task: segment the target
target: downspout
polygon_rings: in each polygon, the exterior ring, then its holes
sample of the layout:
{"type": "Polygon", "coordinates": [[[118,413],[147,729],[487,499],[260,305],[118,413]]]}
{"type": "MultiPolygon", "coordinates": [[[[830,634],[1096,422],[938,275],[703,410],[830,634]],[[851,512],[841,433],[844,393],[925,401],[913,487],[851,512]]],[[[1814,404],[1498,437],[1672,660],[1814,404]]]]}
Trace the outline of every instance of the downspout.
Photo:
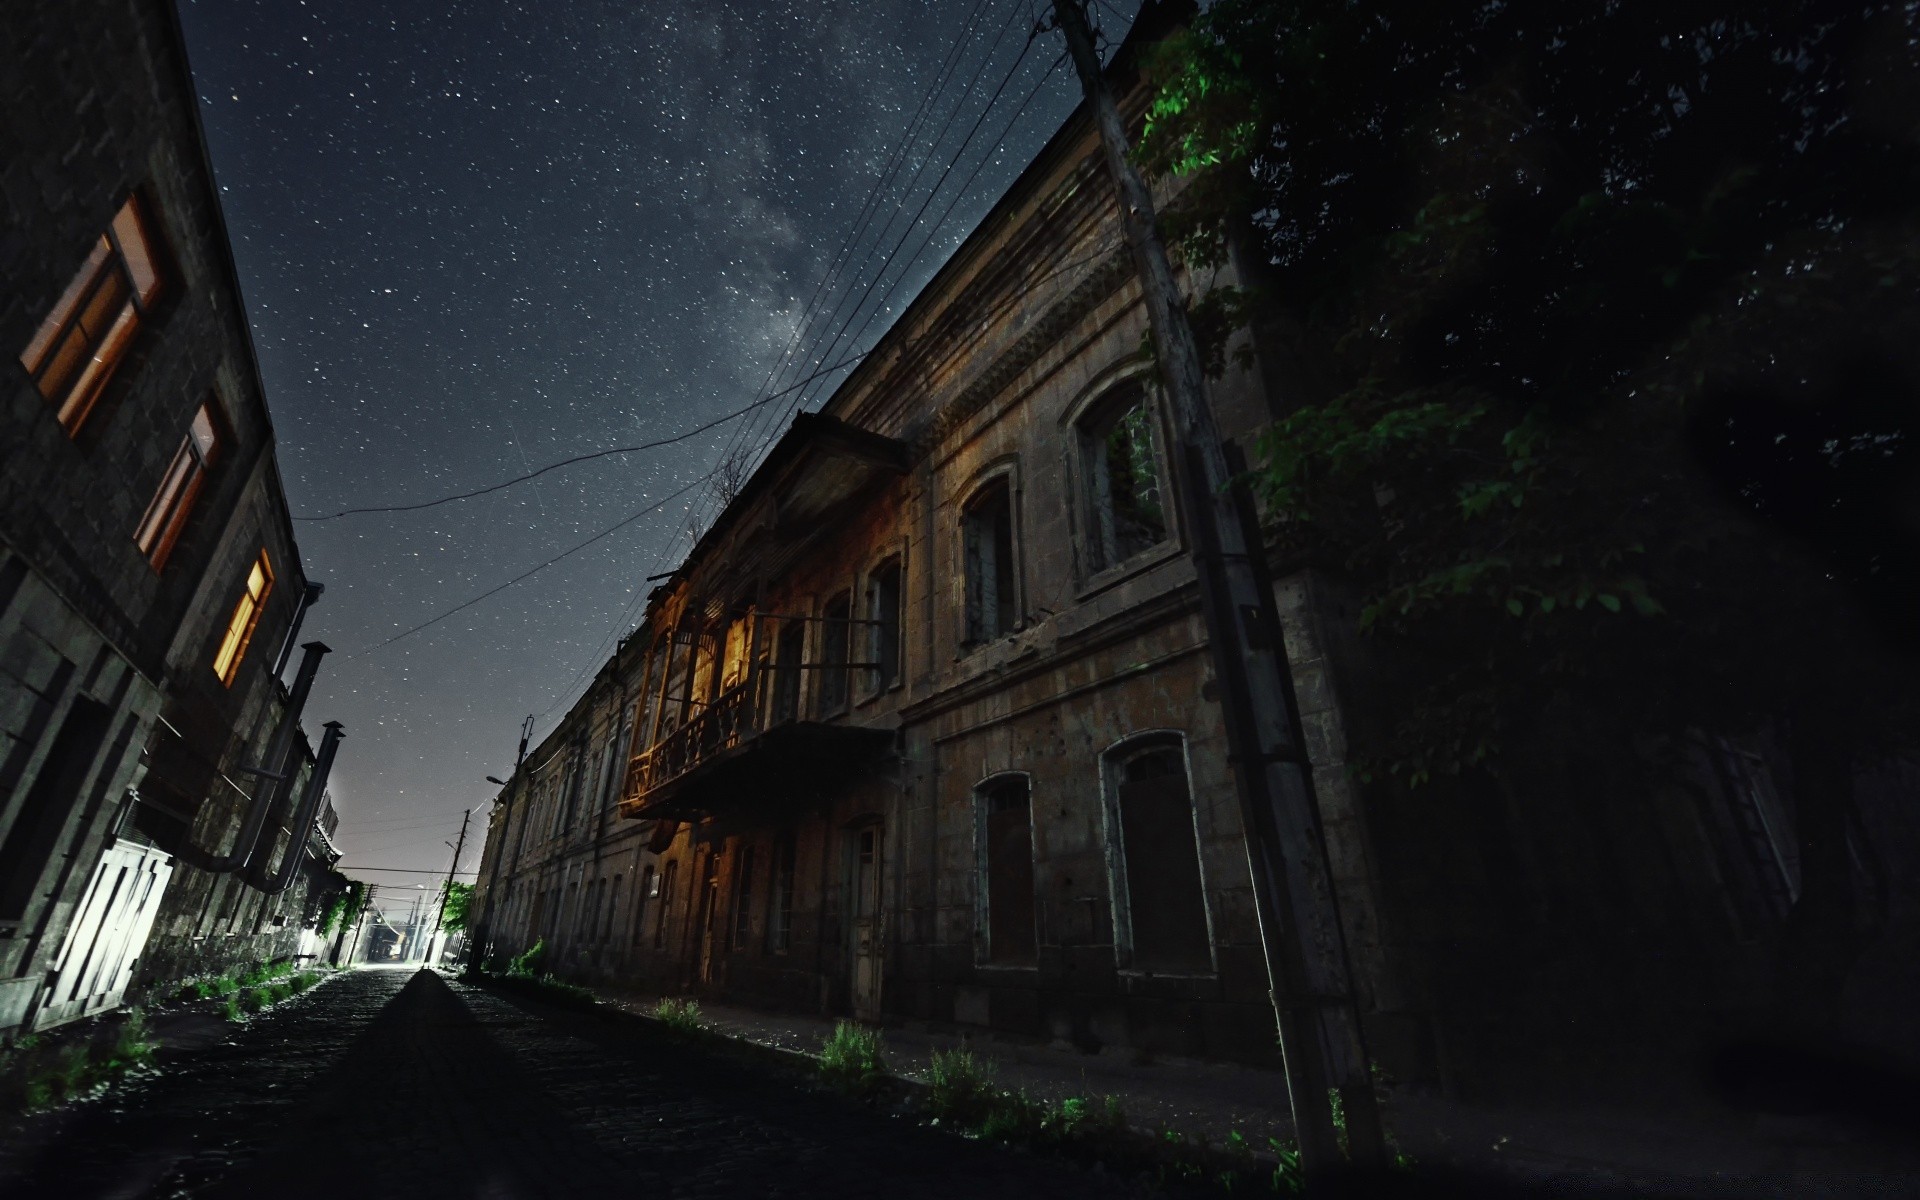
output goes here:
{"type": "Polygon", "coordinates": [[[189,843],[183,843],[178,857],[192,866],[214,873],[232,872],[242,867],[250,857],[269,813],[278,808],[283,796],[291,791],[294,772],[288,766],[293,738],[322,656],[331,649],[315,640],[302,646],[304,655],[273,742],[261,767],[252,772],[263,779],[231,851],[220,856],[189,843]]]}
{"type": "Polygon", "coordinates": [[[291,839],[284,859],[278,871],[269,873],[268,865],[271,860],[271,843],[264,851],[258,863],[248,874],[248,882],[267,895],[279,894],[288,888],[306,851],[307,843],[317,817],[334,757],[343,734],[343,726],[338,720],[325,723],[323,740],[295,817],[290,828],[291,839]]]}
{"type": "Polygon", "coordinates": [[[280,678],[291,655],[308,609],[319,600],[324,591],[324,584],[317,582],[307,582],[302,598],[293,621],[283,641],[282,647],[276,659],[272,674],[275,679],[280,678]]]}

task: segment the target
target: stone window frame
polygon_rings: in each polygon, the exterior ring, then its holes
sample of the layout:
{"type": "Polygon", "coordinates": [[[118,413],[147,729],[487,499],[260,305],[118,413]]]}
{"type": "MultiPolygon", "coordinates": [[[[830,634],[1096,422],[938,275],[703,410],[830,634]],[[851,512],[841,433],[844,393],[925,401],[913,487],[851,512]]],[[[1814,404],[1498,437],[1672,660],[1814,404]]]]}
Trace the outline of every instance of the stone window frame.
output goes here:
{"type": "Polygon", "coordinates": [[[1150,368],[1125,360],[1097,375],[1069,404],[1060,420],[1065,496],[1072,542],[1076,599],[1084,599],[1184,554],[1187,550],[1172,467],[1175,440],[1161,390],[1150,368]],[[1097,529],[1096,499],[1090,465],[1087,425],[1130,389],[1138,389],[1150,406],[1166,532],[1164,539],[1112,563],[1103,562],[1097,529]]]}
{"type": "Polygon", "coordinates": [[[1016,769],[991,771],[974,782],[968,793],[972,819],[974,847],[974,966],[980,970],[1033,973],[1038,971],[1038,952],[1041,945],[1036,826],[1033,801],[1034,777],[1030,771],[1016,769]],[[1019,778],[1027,787],[1030,853],[1035,853],[1035,893],[1033,906],[1035,957],[1034,963],[1010,963],[993,961],[991,945],[990,870],[987,832],[988,820],[987,791],[993,784],[1019,778]]]}
{"type": "Polygon", "coordinates": [[[1133,731],[1109,744],[1098,755],[1103,854],[1108,878],[1114,954],[1117,973],[1132,978],[1177,979],[1210,979],[1218,977],[1217,918],[1215,914],[1193,768],[1190,736],[1184,729],[1156,728],[1133,731]],[[1138,968],[1133,965],[1133,920],[1124,849],[1124,834],[1119,807],[1118,770],[1136,754],[1177,745],[1185,776],[1200,882],[1210,968],[1203,972],[1176,972],[1138,968]]]}
{"type": "Polygon", "coordinates": [[[953,576],[958,593],[956,610],[959,614],[955,658],[966,657],[1027,628],[1026,543],[1024,524],[1024,489],[1019,454],[1009,454],[992,461],[969,478],[953,511],[951,544],[957,561],[953,576]],[[967,546],[969,518],[984,496],[996,486],[1005,486],[1008,500],[1011,551],[1012,615],[1008,628],[996,630],[992,637],[973,637],[973,619],[970,602],[967,546]]]}

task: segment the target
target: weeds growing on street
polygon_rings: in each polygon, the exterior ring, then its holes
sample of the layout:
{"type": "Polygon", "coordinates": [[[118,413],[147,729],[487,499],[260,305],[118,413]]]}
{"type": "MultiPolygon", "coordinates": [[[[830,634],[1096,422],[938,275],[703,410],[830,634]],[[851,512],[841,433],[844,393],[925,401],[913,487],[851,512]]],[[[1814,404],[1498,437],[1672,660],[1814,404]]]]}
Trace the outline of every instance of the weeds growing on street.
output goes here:
{"type": "Polygon", "coordinates": [[[652,1009],[650,1015],[667,1027],[671,1032],[684,1036],[700,1033],[706,1029],[707,1025],[698,1003],[692,1000],[668,997],[658,1001],[652,1009]]]}
{"type": "Polygon", "coordinates": [[[863,1095],[873,1090],[886,1075],[881,1034],[876,1031],[843,1019],[823,1042],[819,1058],[819,1069],[823,1078],[836,1089],[855,1095],[863,1095]]]}
{"type": "Polygon", "coordinates": [[[39,1111],[81,1098],[130,1073],[150,1068],[157,1047],[145,1024],[144,1013],[131,1009],[125,1020],[96,1030],[87,1039],[56,1043],[38,1035],[25,1036],[0,1052],[0,1109],[21,1112],[39,1111]]]}

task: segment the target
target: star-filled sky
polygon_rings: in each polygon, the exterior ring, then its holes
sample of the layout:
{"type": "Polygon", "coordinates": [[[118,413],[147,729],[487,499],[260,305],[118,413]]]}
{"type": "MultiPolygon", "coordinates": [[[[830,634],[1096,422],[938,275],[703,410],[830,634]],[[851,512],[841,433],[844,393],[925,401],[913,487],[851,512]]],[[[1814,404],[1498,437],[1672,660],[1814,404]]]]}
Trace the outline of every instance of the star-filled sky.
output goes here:
{"type": "MultiPolygon", "coordinates": [[[[206,127],[278,439],[282,475],[296,517],[420,502],[501,482],[563,458],[672,436],[733,412],[870,345],[1071,111],[1079,93],[1057,32],[1030,39],[1043,0],[823,0],[730,4],[587,0],[372,3],[367,0],[180,0],[206,127]]],[[[535,740],[552,727],[643,609],[647,576],[672,569],[711,510],[709,477],[724,457],[765,448],[798,404],[817,406],[841,371],[680,444],[571,466],[487,495],[427,509],[296,522],[306,571],[328,587],[306,628],[336,649],[323,665],[306,723],[340,719],[348,728],[332,781],[345,869],[401,893],[429,877],[369,868],[444,868],[464,807],[482,819],[492,776],[509,774],[522,717],[536,713],[535,740]],[[625,521],[576,553],[420,631],[389,641],[625,521]]],[[[1111,42],[1122,36],[1127,3],[1094,8],[1111,42]]]]}

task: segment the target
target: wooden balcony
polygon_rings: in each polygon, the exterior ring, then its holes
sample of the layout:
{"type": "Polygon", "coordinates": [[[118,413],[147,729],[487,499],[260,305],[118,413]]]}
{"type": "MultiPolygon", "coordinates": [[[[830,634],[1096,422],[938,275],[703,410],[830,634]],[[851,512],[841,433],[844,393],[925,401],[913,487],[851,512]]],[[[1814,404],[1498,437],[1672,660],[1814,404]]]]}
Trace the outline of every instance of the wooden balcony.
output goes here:
{"type": "Polygon", "coordinates": [[[868,771],[892,752],[895,735],[892,728],[799,718],[801,680],[824,669],[853,673],[869,664],[761,664],[741,682],[721,692],[692,717],[629,760],[619,811],[622,817],[682,819],[710,814],[722,808],[787,807],[795,800],[823,794],[868,771]]]}

